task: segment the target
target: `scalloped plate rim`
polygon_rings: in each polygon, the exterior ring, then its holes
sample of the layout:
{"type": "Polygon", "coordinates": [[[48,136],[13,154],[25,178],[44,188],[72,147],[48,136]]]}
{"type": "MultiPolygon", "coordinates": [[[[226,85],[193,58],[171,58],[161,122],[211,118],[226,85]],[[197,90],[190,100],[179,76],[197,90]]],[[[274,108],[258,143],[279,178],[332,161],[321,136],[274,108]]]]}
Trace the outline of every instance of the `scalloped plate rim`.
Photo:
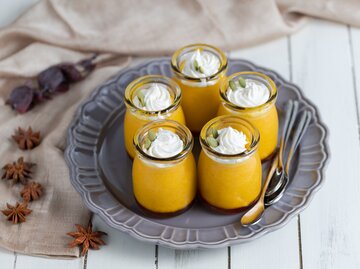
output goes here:
{"type": "MultiPolygon", "coordinates": [[[[321,128],[324,134],[322,143],[323,145],[322,152],[324,156],[321,164],[318,169],[320,172],[316,183],[308,189],[309,194],[305,196],[303,202],[296,207],[291,212],[287,213],[275,223],[261,227],[255,234],[252,234],[248,237],[229,237],[219,241],[213,242],[204,242],[199,240],[194,242],[184,241],[178,242],[163,238],[160,236],[148,236],[137,231],[131,226],[127,226],[123,223],[116,223],[107,212],[90,202],[89,192],[82,188],[80,183],[76,181],[76,166],[74,161],[71,156],[72,151],[76,146],[72,143],[74,136],[73,131],[80,121],[80,118],[86,105],[94,101],[102,88],[111,84],[117,80],[122,74],[132,71],[136,71],[146,66],[155,61],[169,60],[168,56],[147,60],[132,67],[126,67],[112,76],[95,89],[79,106],[75,113],[72,121],[69,126],[67,134],[67,146],[64,154],[65,160],[69,168],[70,180],[73,186],[80,194],[87,208],[100,216],[103,221],[112,227],[126,233],[135,238],[141,241],[153,243],[172,248],[181,249],[206,248],[218,248],[236,244],[247,243],[279,229],[286,225],[291,219],[303,211],[310,203],[319,189],[324,185],[324,172],[329,162],[330,156],[330,152],[328,144],[328,139],[329,133],[328,129],[322,120],[320,114],[316,105],[304,95],[298,86],[286,80],[274,70],[257,65],[247,60],[239,59],[229,59],[229,61],[240,62],[245,63],[251,66],[255,69],[272,73],[280,80],[282,84],[292,88],[307,105],[313,108],[315,113],[316,125],[321,128]]],[[[141,220],[146,218],[134,213],[132,214],[138,216],[141,220]]],[[[189,230],[190,229],[174,227],[173,229],[189,230]]],[[[161,225],[167,227],[167,225],[156,223],[156,225],[161,225]]],[[[200,230],[213,229],[215,228],[206,228],[200,230]]],[[[127,208],[124,207],[127,211],[133,212],[127,208]]]]}

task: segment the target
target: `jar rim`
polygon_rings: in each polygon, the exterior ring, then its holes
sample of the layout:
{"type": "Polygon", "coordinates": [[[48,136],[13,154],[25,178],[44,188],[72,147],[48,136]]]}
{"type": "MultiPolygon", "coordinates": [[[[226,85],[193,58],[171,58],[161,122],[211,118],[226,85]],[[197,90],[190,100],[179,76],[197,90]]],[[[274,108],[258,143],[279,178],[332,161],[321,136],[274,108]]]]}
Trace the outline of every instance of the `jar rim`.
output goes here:
{"type": "Polygon", "coordinates": [[[217,79],[219,75],[223,72],[227,70],[228,65],[228,61],[226,56],[223,51],[218,48],[214,46],[203,43],[194,43],[196,44],[191,44],[183,47],[179,49],[172,55],[171,60],[171,67],[176,76],[180,77],[180,78],[196,82],[201,82],[205,80],[208,81],[212,80],[217,79]],[[186,52],[197,49],[197,48],[202,47],[206,49],[207,49],[216,54],[220,61],[220,67],[217,72],[209,76],[198,78],[189,76],[182,73],[179,67],[179,64],[178,59],[180,55],[186,52]]]}
{"type": "Polygon", "coordinates": [[[226,103],[226,105],[231,107],[231,108],[235,110],[248,111],[257,110],[266,107],[270,104],[276,101],[278,93],[276,85],[274,81],[268,76],[262,73],[254,71],[241,71],[243,72],[239,72],[232,74],[233,75],[227,77],[227,78],[221,86],[219,91],[220,93],[221,100],[226,103]],[[263,104],[257,106],[249,107],[245,107],[237,105],[228,100],[226,93],[228,88],[229,82],[236,77],[240,77],[238,76],[245,76],[245,77],[249,76],[258,77],[265,81],[268,85],[264,84],[269,88],[270,94],[269,99],[263,104]]]}
{"type": "Polygon", "coordinates": [[[194,140],[191,131],[185,126],[176,121],[172,120],[156,120],[150,122],[146,124],[135,133],[133,140],[133,145],[135,149],[141,156],[146,158],[152,161],[163,162],[168,162],[180,160],[182,159],[190,153],[191,153],[194,145],[194,140]],[[175,155],[170,157],[164,158],[155,157],[148,154],[144,151],[142,146],[142,142],[146,136],[149,131],[155,129],[159,128],[171,128],[178,131],[177,135],[181,136],[183,143],[184,141],[184,146],[182,151],[175,155]]]}
{"type": "Polygon", "coordinates": [[[146,75],[137,78],[128,84],[125,90],[124,98],[125,104],[128,108],[134,109],[144,115],[153,116],[161,114],[165,114],[172,111],[177,109],[181,103],[182,93],[180,87],[175,81],[165,76],[161,75],[146,75]],[[164,109],[156,111],[150,111],[142,109],[134,105],[132,98],[134,90],[135,91],[142,86],[151,83],[160,83],[166,85],[169,89],[173,91],[174,97],[172,104],[168,107],[164,109]]]}
{"type": "Polygon", "coordinates": [[[257,150],[260,140],[260,134],[257,128],[253,124],[246,120],[238,116],[232,115],[226,115],[222,116],[219,116],[211,120],[205,124],[200,133],[199,139],[202,149],[209,153],[210,153],[216,157],[223,159],[236,159],[249,156],[253,154],[257,150]],[[250,140],[250,144],[249,148],[244,151],[240,153],[234,154],[224,154],[219,152],[215,150],[206,142],[206,138],[210,133],[207,132],[221,121],[228,123],[229,126],[231,126],[231,123],[240,125],[248,130],[251,135],[250,140]]]}

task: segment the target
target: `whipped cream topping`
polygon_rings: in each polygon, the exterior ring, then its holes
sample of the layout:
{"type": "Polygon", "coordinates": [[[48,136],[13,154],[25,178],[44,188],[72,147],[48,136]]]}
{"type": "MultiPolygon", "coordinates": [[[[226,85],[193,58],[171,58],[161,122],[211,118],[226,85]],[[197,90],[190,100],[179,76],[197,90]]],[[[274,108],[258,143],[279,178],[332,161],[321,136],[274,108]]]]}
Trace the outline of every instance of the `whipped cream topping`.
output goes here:
{"type": "Polygon", "coordinates": [[[168,89],[165,85],[158,83],[152,83],[144,86],[144,88],[139,89],[139,91],[142,95],[143,96],[143,100],[139,99],[138,95],[137,95],[133,98],[133,102],[135,106],[141,109],[148,111],[160,111],[165,109],[172,105],[172,99],[168,89]]]}
{"type": "Polygon", "coordinates": [[[181,71],[184,75],[195,78],[204,78],[213,75],[219,71],[220,65],[220,61],[218,57],[214,54],[210,52],[206,51],[202,51],[198,48],[197,50],[189,52],[185,54],[181,57],[180,62],[181,71]]]}
{"type": "Polygon", "coordinates": [[[218,146],[213,148],[216,151],[223,154],[238,154],[243,152],[246,151],[246,147],[245,147],[248,143],[246,135],[242,132],[235,129],[230,126],[225,128],[218,130],[218,136],[216,139],[218,143],[218,146]]]}
{"type": "Polygon", "coordinates": [[[172,157],[176,155],[182,151],[184,147],[184,143],[183,142],[178,135],[168,130],[161,128],[159,128],[155,139],[147,150],[145,148],[144,151],[149,155],[158,158],[167,158],[172,157]]]}
{"type": "Polygon", "coordinates": [[[245,79],[246,83],[246,87],[242,88],[237,81],[234,82],[236,86],[236,90],[232,90],[229,86],[226,93],[226,94],[229,101],[234,104],[238,106],[245,107],[255,107],[263,104],[267,102],[270,97],[270,92],[267,86],[261,82],[256,80],[250,79],[245,79]]]}

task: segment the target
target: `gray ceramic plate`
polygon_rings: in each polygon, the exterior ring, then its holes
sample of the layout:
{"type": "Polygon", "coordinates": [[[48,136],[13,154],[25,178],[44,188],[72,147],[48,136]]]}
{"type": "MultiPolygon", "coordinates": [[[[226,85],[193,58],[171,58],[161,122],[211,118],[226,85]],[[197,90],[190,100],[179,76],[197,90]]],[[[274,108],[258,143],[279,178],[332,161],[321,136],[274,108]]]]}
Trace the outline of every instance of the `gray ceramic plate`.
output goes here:
{"type": "Polygon", "coordinates": [[[243,227],[238,223],[242,214],[222,215],[211,211],[198,202],[186,212],[179,216],[165,219],[157,219],[146,216],[134,201],[132,188],[131,171],[132,162],[125,152],[123,141],[123,120],[125,109],[123,98],[125,88],[131,81],[140,76],[148,74],[160,74],[171,76],[169,58],[158,58],[133,68],[125,69],[106,83],[100,86],[79,109],[70,127],[68,135],[68,145],[65,155],[70,171],[70,176],[72,184],[81,195],[85,203],[90,210],[97,214],[109,225],[138,239],[174,248],[185,249],[201,247],[208,248],[214,248],[251,241],[267,233],[281,228],[293,217],[306,207],[323,182],[323,171],[328,157],[327,130],[321,120],[315,105],[305,98],[298,87],[286,81],[273,71],[259,67],[249,62],[241,60],[229,60],[229,74],[239,71],[248,70],[255,70],[266,74],[272,78],[278,86],[279,96],[277,102],[281,125],[284,103],[290,99],[299,100],[302,109],[309,109],[313,115],[313,120],[300,145],[291,172],[292,180],[285,194],[278,203],[266,209],[264,216],[259,223],[250,227],[243,227]]]}

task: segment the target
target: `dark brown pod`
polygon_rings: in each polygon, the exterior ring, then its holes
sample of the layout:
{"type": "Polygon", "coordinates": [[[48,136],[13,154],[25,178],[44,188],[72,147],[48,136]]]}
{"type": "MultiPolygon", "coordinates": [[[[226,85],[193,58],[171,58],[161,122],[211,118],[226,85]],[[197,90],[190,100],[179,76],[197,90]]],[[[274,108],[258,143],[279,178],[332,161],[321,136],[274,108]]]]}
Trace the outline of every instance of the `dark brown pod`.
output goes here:
{"type": "Polygon", "coordinates": [[[93,63],[94,59],[98,56],[95,53],[92,57],[84,60],[82,60],[75,64],[69,63],[65,63],[58,65],[59,67],[70,83],[80,81],[87,77],[91,71],[93,71],[96,65],[93,63]]]}
{"type": "Polygon", "coordinates": [[[28,111],[33,103],[35,90],[31,87],[27,85],[21,85],[23,86],[19,86],[12,90],[8,100],[7,99],[6,104],[10,105],[11,107],[20,113],[24,113],[28,111]]]}
{"type": "Polygon", "coordinates": [[[69,83],[66,77],[59,66],[53,66],[46,69],[39,74],[37,78],[41,93],[42,92],[51,92],[49,93],[58,92],[63,92],[68,90],[69,88],[69,83]]]}
{"type": "Polygon", "coordinates": [[[13,89],[6,103],[16,110],[20,113],[25,113],[36,103],[51,99],[55,92],[64,92],[68,90],[71,83],[82,80],[87,77],[90,72],[95,68],[94,59],[98,56],[95,53],[92,57],[82,60],[75,64],[69,63],[63,63],[49,67],[43,71],[37,76],[36,81],[28,81],[23,85],[13,89]]]}
{"type": "Polygon", "coordinates": [[[63,63],[65,64],[60,64],[59,67],[62,71],[64,75],[65,75],[69,82],[75,82],[80,81],[84,78],[81,72],[77,67],[75,64],[67,63],[63,63]]]}
{"type": "Polygon", "coordinates": [[[81,66],[86,71],[86,75],[87,75],[92,71],[95,69],[96,65],[94,62],[98,55],[96,52],[93,56],[87,59],[82,60],[77,63],[77,65],[81,66]]]}

